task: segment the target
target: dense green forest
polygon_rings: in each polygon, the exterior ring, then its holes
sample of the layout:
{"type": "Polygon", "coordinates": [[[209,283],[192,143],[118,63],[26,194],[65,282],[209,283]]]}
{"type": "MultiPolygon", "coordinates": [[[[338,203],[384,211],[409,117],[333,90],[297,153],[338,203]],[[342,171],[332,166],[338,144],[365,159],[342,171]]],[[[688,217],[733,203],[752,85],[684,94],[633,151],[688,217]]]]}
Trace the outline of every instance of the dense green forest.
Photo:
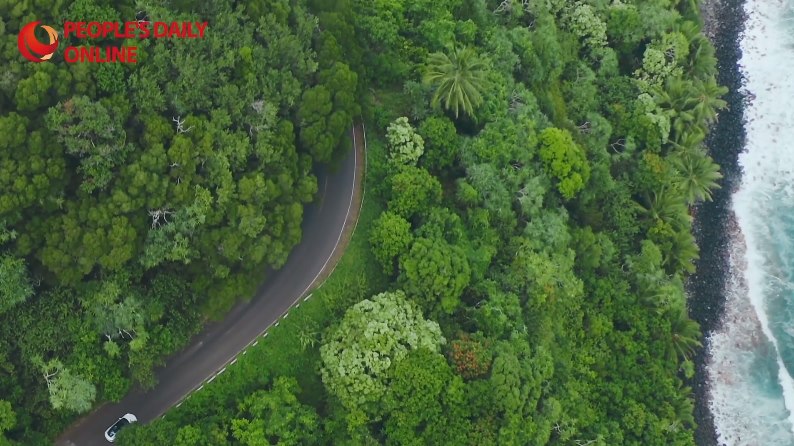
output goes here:
{"type": "Polygon", "coordinates": [[[688,318],[684,283],[699,253],[691,233],[692,209],[717,186],[720,173],[702,145],[706,130],[723,106],[712,46],[700,32],[697,0],[503,0],[271,0],[192,2],[178,0],[145,8],[151,20],[208,20],[208,39],[143,44],[137,66],[20,63],[14,43],[18,27],[34,18],[55,23],[74,16],[119,20],[144,8],[94,0],[42,5],[0,0],[5,71],[0,78],[0,162],[0,285],[0,427],[13,444],[45,443],[70,417],[91,407],[93,401],[119,399],[133,383],[152,385],[152,365],[185,343],[206,316],[219,315],[237,298],[250,294],[266,265],[279,266],[298,239],[302,208],[316,190],[311,164],[330,161],[345,148],[344,131],[361,112],[371,135],[365,207],[349,255],[315,300],[292,313],[290,324],[220,379],[152,425],[131,427],[118,434],[120,446],[178,445],[693,445],[692,355],[700,343],[699,327],[688,318]]]}
{"type": "MultiPolygon", "coordinates": [[[[279,268],[299,238],[304,204],[312,200],[317,188],[312,166],[333,160],[338,148],[348,149],[348,128],[360,111],[355,96],[359,77],[340,59],[334,42],[323,40],[318,31],[318,19],[304,8],[283,2],[271,5],[236,5],[226,2],[171,2],[169,7],[99,0],[10,1],[0,1],[0,173],[0,401],[0,431],[20,445],[47,444],[69,421],[99,401],[120,399],[134,385],[154,385],[152,370],[168,354],[182,347],[206,317],[220,317],[236,299],[251,297],[268,267],[279,268]],[[33,64],[23,60],[17,49],[16,34],[23,25],[35,19],[53,25],[69,20],[130,21],[180,21],[197,16],[207,17],[212,29],[203,40],[158,39],[138,40],[138,64],[65,64],[60,56],[66,45],[85,45],[86,41],[63,41],[53,62],[33,64]]],[[[95,39],[90,45],[120,45],[110,39],[95,39]]]]}

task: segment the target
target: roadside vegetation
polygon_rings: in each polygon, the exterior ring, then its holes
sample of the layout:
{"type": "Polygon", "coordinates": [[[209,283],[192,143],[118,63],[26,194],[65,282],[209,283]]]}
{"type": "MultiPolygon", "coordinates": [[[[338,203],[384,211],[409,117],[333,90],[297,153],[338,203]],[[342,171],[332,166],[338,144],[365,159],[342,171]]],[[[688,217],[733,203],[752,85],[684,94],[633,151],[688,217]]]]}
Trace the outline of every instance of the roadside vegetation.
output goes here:
{"type": "MultiPolygon", "coordinates": [[[[336,127],[338,106],[351,119],[360,103],[370,136],[366,199],[357,231],[337,270],[318,291],[220,377],[153,424],[122,430],[117,441],[121,446],[266,445],[693,445],[692,354],[701,345],[699,326],[688,317],[684,283],[699,253],[691,232],[692,210],[719,185],[720,172],[701,144],[708,127],[725,104],[719,97],[726,91],[716,84],[713,48],[701,33],[696,2],[668,0],[586,1],[457,0],[415,1],[316,0],[308,2],[246,1],[238,14],[223,0],[189,15],[242,27],[242,40],[258,35],[242,17],[291,25],[266,27],[296,34],[279,46],[271,36],[259,41],[262,52],[230,58],[231,72],[254,70],[248,88],[279,85],[278,80],[314,59],[318,70],[292,104],[276,109],[287,126],[279,142],[298,142],[297,159],[330,160],[337,146],[313,132],[336,127]]],[[[40,374],[58,357],[49,350],[30,356],[5,332],[2,339],[28,369],[25,385],[40,390],[39,406],[11,398],[18,421],[7,422],[10,439],[28,438],[49,421],[38,410],[57,411],[40,374]]],[[[9,320],[37,321],[53,310],[36,296],[10,307],[9,320]]],[[[165,260],[156,268],[213,268],[215,256],[202,263],[165,260]]],[[[14,242],[8,245],[10,262],[39,265],[14,242]]],[[[223,293],[197,298],[205,309],[225,309],[223,293]]],[[[187,216],[206,206],[199,191],[183,202],[187,216]]],[[[172,292],[175,300],[200,283],[188,274],[172,292]]],[[[114,275],[102,274],[91,278],[107,297],[114,275]]],[[[69,356],[69,370],[89,377],[81,356],[69,356]]],[[[158,276],[147,273],[130,281],[150,290],[158,276]]],[[[155,237],[176,237],[183,232],[176,228],[155,237]]],[[[211,82],[190,93],[214,92],[211,82]]],[[[274,176],[246,164],[266,180],[274,176]]],[[[182,316],[178,306],[159,306],[182,316]]],[[[63,105],[53,104],[48,113],[57,114],[63,105]]],[[[184,145],[187,155],[202,145],[184,145]]],[[[298,169],[294,181],[307,182],[298,169]]],[[[56,339],[72,349],[75,341],[56,339]]],[[[110,351],[101,360],[114,364],[110,351]]]]}
{"type": "Polygon", "coordinates": [[[291,312],[292,333],[278,326],[253,356],[152,425],[132,428],[119,439],[126,446],[156,443],[255,445],[271,444],[630,445],[693,445],[692,352],[700,346],[700,329],[688,316],[683,284],[699,253],[691,233],[691,210],[719,184],[720,172],[700,143],[722,106],[711,45],[700,33],[693,4],[672,2],[449,2],[323,2],[320,26],[346,43],[348,59],[370,88],[364,102],[370,129],[384,144],[370,144],[366,212],[343,264],[313,299],[329,302],[291,312]],[[364,270],[357,285],[333,286],[364,270]],[[322,315],[301,328],[302,312],[322,315]],[[362,239],[368,240],[369,257],[359,252],[362,239]],[[311,342],[302,342],[304,332],[316,333],[311,342]],[[374,260],[379,268],[363,269],[374,260]]]}
{"type": "MultiPolygon", "coordinates": [[[[153,369],[169,354],[184,346],[207,318],[221,318],[236,300],[250,298],[269,268],[280,268],[301,236],[303,205],[312,200],[318,188],[313,168],[330,163],[350,150],[349,128],[361,111],[355,96],[359,77],[341,60],[336,44],[317,33],[317,18],[300,5],[238,5],[226,0],[201,4],[181,1],[148,5],[104,0],[80,0],[72,2],[0,2],[0,176],[0,434],[16,445],[47,444],[76,417],[102,401],[119,401],[133,386],[154,386],[153,369]],[[63,47],[87,43],[63,40],[52,62],[31,64],[18,55],[17,30],[34,19],[59,28],[64,21],[190,21],[200,16],[211,24],[204,40],[138,40],[138,64],[67,64],[62,61],[63,47]]],[[[123,44],[109,38],[87,42],[98,46],[123,44]]]]}

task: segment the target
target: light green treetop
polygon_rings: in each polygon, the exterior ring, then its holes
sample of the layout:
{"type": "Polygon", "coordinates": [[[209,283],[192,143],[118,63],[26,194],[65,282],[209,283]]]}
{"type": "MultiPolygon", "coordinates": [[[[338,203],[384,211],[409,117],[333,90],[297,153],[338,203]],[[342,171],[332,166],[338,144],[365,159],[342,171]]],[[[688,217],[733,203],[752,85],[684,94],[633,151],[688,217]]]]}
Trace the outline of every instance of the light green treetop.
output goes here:
{"type": "Polygon", "coordinates": [[[341,323],[330,331],[320,350],[322,362],[322,379],[331,394],[336,396],[348,410],[361,410],[372,413],[387,392],[390,367],[407,355],[409,351],[423,348],[437,353],[445,340],[437,323],[424,319],[419,309],[409,302],[402,291],[382,293],[362,301],[347,310],[341,323]]]}
{"type": "Polygon", "coordinates": [[[415,165],[424,152],[424,143],[423,139],[414,129],[408,121],[408,117],[400,117],[390,124],[387,130],[386,136],[389,146],[389,154],[392,161],[399,164],[406,164],[415,165]]]}
{"type": "Polygon", "coordinates": [[[59,410],[61,409],[81,413],[89,411],[96,396],[96,386],[79,374],[73,372],[58,359],[54,359],[44,362],[41,357],[36,357],[31,360],[40,369],[49,389],[49,398],[53,408],[59,410]]]}
{"type": "Polygon", "coordinates": [[[564,198],[571,199],[584,187],[589,178],[590,172],[590,167],[584,152],[573,140],[569,132],[553,127],[544,130],[541,134],[541,143],[540,156],[548,173],[558,180],[557,187],[564,198]]]}
{"type": "Polygon", "coordinates": [[[2,256],[0,259],[0,313],[25,300],[32,295],[33,289],[28,279],[27,271],[24,260],[9,256],[2,256]]]}

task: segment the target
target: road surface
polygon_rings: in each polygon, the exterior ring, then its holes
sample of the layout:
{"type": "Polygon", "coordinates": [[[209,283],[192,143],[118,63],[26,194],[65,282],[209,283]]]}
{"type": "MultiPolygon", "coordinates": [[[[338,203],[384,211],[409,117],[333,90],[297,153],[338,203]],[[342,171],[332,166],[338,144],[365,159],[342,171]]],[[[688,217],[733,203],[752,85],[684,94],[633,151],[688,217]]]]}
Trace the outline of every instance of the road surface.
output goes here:
{"type": "Polygon", "coordinates": [[[346,224],[358,215],[357,191],[363,159],[364,142],[363,127],[357,125],[353,130],[354,148],[335,172],[318,172],[318,196],[314,203],[305,208],[302,241],[293,249],[284,267],[270,275],[253,298],[234,307],[224,320],[209,325],[193,339],[188,347],[168,360],[165,367],[157,371],[158,384],[154,389],[144,392],[135,389],[120,402],[105,404],[73,425],[57,439],[56,446],[79,446],[108,445],[103,432],[120,417],[129,412],[137,416],[139,422],[148,423],[161,415],[225,366],[315,286],[319,284],[321,276],[325,276],[339,258],[346,224]]]}

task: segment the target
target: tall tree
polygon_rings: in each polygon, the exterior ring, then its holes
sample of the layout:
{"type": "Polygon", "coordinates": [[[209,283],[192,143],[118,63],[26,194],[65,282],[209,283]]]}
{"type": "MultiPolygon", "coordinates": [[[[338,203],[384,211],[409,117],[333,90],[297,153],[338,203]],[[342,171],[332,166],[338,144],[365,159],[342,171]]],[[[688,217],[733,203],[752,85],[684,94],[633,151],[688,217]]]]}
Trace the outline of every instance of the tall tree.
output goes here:
{"type": "Polygon", "coordinates": [[[54,359],[44,362],[39,356],[32,359],[34,364],[38,366],[47,385],[51,404],[54,409],[62,409],[82,413],[90,409],[96,396],[96,386],[81,375],[73,372],[58,359],[54,359]]]}
{"type": "Polygon", "coordinates": [[[385,413],[384,428],[390,445],[417,444],[465,444],[469,426],[467,415],[464,384],[461,378],[453,374],[443,355],[424,349],[410,351],[406,357],[394,365],[390,371],[391,381],[388,391],[384,399],[385,413]]]}
{"type": "Polygon", "coordinates": [[[654,191],[650,195],[646,195],[644,201],[647,204],[638,206],[639,211],[652,221],[660,220],[673,225],[682,225],[686,221],[688,217],[685,203],[678,190],[670,187],[664,187],[658,191],[654,191]]]}
{"type": "Polygon", "coordinates": [[[389,179],[391,187],[391,198],[388,203],[389,210],[406,218],[410,218],[418,212],[431,207],[439,202],[442,196],[442,188],[440,182],[425,169],[412,166],[402,166],[396,174],[392,175],[389,179]]]}
{"type": "Polygon", "coordinates": [[[448,50],[448,54],[437,52],[429,55],[425,70],[424,81],[435,86],[435,91],[432,102],[434,106],[441,102],[446,109],[454,112],[456,119],[461,111],[470,117],[474,117],[475,109],[484,102],[481,92],[486,86],[486,64],[472,47],[459,48],[454,46],[448,50]]]}
{"type": "Polygon", "coordinates": [[[720,187],[717,181],[723,177],[719,171],[719,167],[701,148],[696,148],[691,150],[681,151],[674,154],[672,158],[672,163],[678,174],[677,184],[687,201],[690,205],[702,200],[711,201],[711,191],[720,187]]]}
{"type": "Polygon", "coordinates": [[[669,338],[665,340],[665,345],[666,349],[664,353],[669,361],[678,361],[682,362],[688,360],[694,353],[697,348],[702,346],[700,339],[701,334],[698,323],[689,318],[685,306],[680,305],[671,308],[667,315],[670,322],[670,331],[669,338]]]}
{"type": "Polygon", "coordinates": [[[589,179],[590,173],[590,167],[583,149],[576,144],[568,131],[556,128],[547,128],[540,134],[541,144],[539,155],[549,175],[558,180],[557,187],[562,196],[567,199],[573,198],[577,192],[583,188],[589,179]]]}
{"type": "Polygon", "coordinates": [[[424,348],[437,353],[441,344],[445,343],[438,324],[424,319],[418,308],[406,299],[402,290],[378,295],[360,302],[348,309],[339,325],[330,330],[320,350],[322,362],[322,379],[330,393],[336,396],[348,410],[371,413],[377,409],[387,391],[390,380],[389,368],[407,355],[409,351],[424,348]]]}
{"type": "Polygon", "coordinates": [[[421,302],[422,307],[428,311],[441,310],[451,314],[460,304],[460,297],[471,280],[471,270],[464,251],[460,247],[451,245],[442,239],[419,238],[415,240],[409,252],[400,258],[401,281],[409,295],[421,302]]]}
{"type": "Polygon", "coordinates": [[[239,405],[239,417],[231,421],[231,433],[243,446],[263,446],[275,444],[283,445],[306,446],[319,443],[320,419],[314,408],[302,404],[297,397],[300,390],[296,379],[289,377],[279,377],[274,381],[272,389],[265,391],[257,391],[246,397],[239,405]]]}
{"type": "Polygon", "coordinates": [[[24,301],[34,293],[28,277],[27,270],[24,260],[6,255],[0,257],[0,314],[1,314],[15,305],[24,301]]]}
{"type": "Polygon", "coordinates": [[[50,109],[46,116],[47,127],[57,135],[59,140],[64,146],[67,153],[80,159],[80,168],[84,179],[80,188],[88,193],[106,188],[114,178],[118,166],[122,165],[131,149],[126,140],[127,135],[123,124],[124,116],[120,116],[119,112],[85,96],[77,96],[50,109]]]}
{"type": "Polygon", "coordinates": [[[409,123],[407,117],[400,117],[390,124],[387,130],[386,136],[389,146],[389,154],[391,161],[400,164],[415,165],[424,152],[424,142],[422,138],[409,123]]]}
{"type": "Polygon", "coordinates": [[[380,215],[373,223],[370,233],[370,242],[373,253],[386,274],[393,275],[395,268],[395,258],[407,251],[412,240],[411,227],[410,223],[402,217],[391,212],[387,211],[380,215]]]}

